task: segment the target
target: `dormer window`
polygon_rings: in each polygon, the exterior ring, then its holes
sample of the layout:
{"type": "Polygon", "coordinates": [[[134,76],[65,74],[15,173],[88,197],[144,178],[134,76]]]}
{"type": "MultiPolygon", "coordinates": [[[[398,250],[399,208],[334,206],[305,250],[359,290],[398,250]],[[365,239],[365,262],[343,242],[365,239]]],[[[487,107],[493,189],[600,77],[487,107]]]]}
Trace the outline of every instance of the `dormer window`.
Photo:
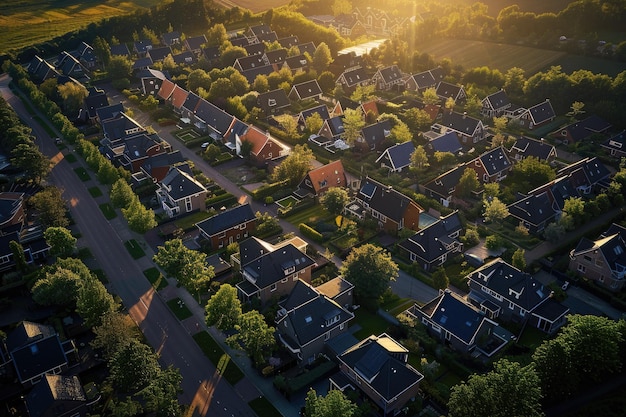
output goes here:
{"type": "Polygon", "coordinates": [[[287,275],[291,274],[295,272],[295,266],[291,266],[287,268],[284,272],[285,275],[287,275]]]}
{"type": "Polygon", "coordinates": [[[325,325],[328,326],[333,325],[331,324],[337,323],[340,319],[340,314],[338,314],[326,320],[325,325]]]}
{"type": "Polygon", "coordinates": [[[268,98],[268,105],[271,106],[275,106],[276,104],[276,100],[274,98],[270,98],[269,100],[268,98]]]}

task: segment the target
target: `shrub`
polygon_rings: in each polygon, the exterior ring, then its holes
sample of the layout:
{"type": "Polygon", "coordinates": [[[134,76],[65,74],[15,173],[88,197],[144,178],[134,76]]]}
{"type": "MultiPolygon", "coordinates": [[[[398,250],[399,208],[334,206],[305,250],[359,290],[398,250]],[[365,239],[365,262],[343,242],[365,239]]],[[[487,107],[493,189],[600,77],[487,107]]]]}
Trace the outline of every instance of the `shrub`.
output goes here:
{"type": "Polygon", "coordinates": [[[322,242],[323,238],[322,234],[317,231],[304,223],[300,223],[299,225],[299,229],[301,233],[317,242],[322,242]]]}
{"type": "Polygon", "coordinates": [[[485,241],[485,247],[490,250],[495,250],[499,249],[502,245],[502,242],[499,236],[495,235],[491,235],[487,237],[485,241]]]}
{"type": "Polygon", "coordinates": [[[272,196],[276,192],[283,189],[287,186],[288,180],[284,180],[276,183],[267,184],[255,190],[251,193],[253,199],[258,200],[262,200],[269,196],[272,196]]]}

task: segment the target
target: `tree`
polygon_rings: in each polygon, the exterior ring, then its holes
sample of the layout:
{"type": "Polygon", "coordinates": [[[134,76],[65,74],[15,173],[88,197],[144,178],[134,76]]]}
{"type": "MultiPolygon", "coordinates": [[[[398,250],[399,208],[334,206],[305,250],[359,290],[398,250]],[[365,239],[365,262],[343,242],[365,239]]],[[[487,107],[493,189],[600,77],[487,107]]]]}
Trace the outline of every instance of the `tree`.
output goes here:
{"type": "Polygon", "coordinates": [[[421,131],[428,130],[432,124],[432,120],[429,113],[422,109],[416,107],[412,107],[404,111],[403,118],[411,130],[416,131],[421,131]]]}
{"type": "Polygon", "coordinates": [[[572,230],[576,227],[584,223],[586,216],[585,206],[585,202],[579,197],[571,197],[564,201],[563,214],[558,222],[564,226],[566,230],[572,230]]]}
{"type": "Polygon", "coordinates": [[[142,234],[155,227],[157,224],[154,211],[143,206],[137,197],[135,198],[127,208],[122,208],[122,212],[129,225],[130,229],[138,233],[142,234]]]}
{"type": "Polygon", "coordinates": [[[242,96],[247,93],[250,89],[250,84],[246,78],[240,72],[236,71],[231,74],[228,78],[230,81],[234,89],[237,96],[242,96]]]}
{"type": "Polygon", "coordinates": [[[576,363],[572,362],[568,347],[558,340],[548,339],[543,342],[535,351],[532,355],[533,360],[536,366],[537,372],[541,382],[542,392],[547,403],[551,403],[568,399],[576,392],[580,383],[576,363]]]}
{"type": "Polygon", "coordinates": [[[311,161],[313,158],[313,151],[306,145],[296,145],[292,151],[273,172],[270,179],[274,182],[278,182],[286,180],[290,185],[296,185],[302,180],[311,168],[311,161]]]}
{"type": "Polygon", "coordinates": [[[335,85],[335,78],[332,72],[328,71],[324,71],[319,74],[317,80],[319,85],[321,89],[324,93],[330,93],[334,89],[335,85]]]}
{"type": "Polygon", "coordinates": [[[206,314],[206,322],[208,326],[214,326],[218,329],[224,331],[234,328],[239,321],[242,312],[241,303],[237,295],[237,289],[226,283],[221,285],[218,291],[209,299],[205,308],[206,314]]]}
{"type": "Polygon", "coordinates": [[[238,324],[235,327],[237,333],[227,339],[227,343],[234,348],[243,348],[249,356],[253,359],[255,363],[259,364],[263,362],[263,353],[271,351],[275,346],[274,328],[267,325],[262,314],[255,310],[252,310],[240,316],[238,324]]]}
{"type": "Polygon", "coordinates": [[[446,110],[453,111],[456,105],[456,101],[454,98],[450,97],[448,97],[445,102],[444,105],[444,107],[446,110]]]}
{"type": "Polygon", "coordinates": [[[141,393],[146,402],[146,410],[156,412],[156,417],[177,417],[181,416],[182,412],[180,404],[178,400],[178,396],[182,391],[181,387],[182,377],[179,370],[170,366],[163,370],[160,370],[157,376],[150,382],[148,386],[141,391],[141,393]]]}
{"type": "MultiPolygon", "coordinates": [[[[340,187],[330,187],[324,195],[320,198],[320,202],[325,209],[332,214],[336,216],[342,214],[344,209],[349,202],[350,198],[347,191],[340,187]]],[[[343,222],[343,215],[342,217],[342,224],[343,222]]]]}
{"type": "Polygon", "coordinates": [[[101,325],[103,318],[117,310],[119,306],[115,301],[113,297],[107,290],[103,284],[96,277],[92,277],[83,281],[81,287],[79,288],[78,295],[76,302],[76,308],[77,312],[84,320],[86,326],[92,327],[101,325]]]}
{"type": "Polygon", "coordinates": [[[219,78],[212,83],[208,93],[209,100],[215,101],[221,98],[223,99],[231,97],[235,95],[236,91],[234,86],[230,79],[226,78],[219,78]]]}
{"type": "Polygon", "coordinates": [[[524,70],[517,67],[512,68],[508,69],[504,76],[505,79],[504,88],[508,95],[516,98],[523,96],[523,88],[526,81],[525,74],[524,70]]]}
{"type": "Polygon", "coordinates": [[[71,231],[63,227],[56,227],[48,227],[44,232],[44,238],[50,247],[50,253],[55,256],[70,256],[76,248],[77,239],[71,234],[71,231]]]}
{"type": "Polygon", "coordinates": [[[544,238],[548,241],[552,243],[556,243],[560,241],[563,236],[565,235],[566,231],[563,225],[556,222],[554,222],[547,225],[544,231],[544,238]]]}
{"type": "Polygon", "coordinates": [[[141,335],[139,330],[129,315],[117,312],[108,312],[101,319],[101,324],[94,327],[93,330],[95,337],[91,344],[94,349],[103,349],[106,358],[111,358],[114,353],[120,348],[128,343],[131,339],[136,339],[141,335]]]}
{"type": "Polygon", "coordinates": [[[400,120],[399,123],[396,123],[391,130],[390,136],[393,141],[397,143],[404,143],[413,140],[413,135],[406,124],[400,120]]]}
{"type": "Polygon", "coordinates": [[[297,126],[298,128],[297,120],[294,116],[287,114],[283,114],[275,117],[281,127],[288,137],[293,138],[298,138],[298,133],[297,126]]]}
{"type": "Polygon", "coordinates": [[[512,179],[515,183],[522,184],[518,187],[525,191],[538,187],[551,181],[556,178],[556,173],[549,163],[542,161],[535,157],[527,157],[515,164],[511,173],[512,179]]]}
{"type": "Polygon", "coordinates": [[[478,191],[480,187],[480,183],[478,179],[477,173],[471,168],[466,168],[463,172],[456,187],[456,192],[460,197],[465,198],[469,197],[474,192],[478,191]]]}
{"type": "Polygon", "coordinates": [[[45,273],[44,277],[37,280],[32,288],[33,300],[39,304],[44,305],[53,305],[70,306],[76,302],[78,291],[81,285],[81,279],[78,274],[70,270],[63,268],[58,268],[45,273]]]}
{"type": "Polygon", "coordinates": [[[206,38],[207,39],[206,46],[220,46],[224,44],[228,39],[228,35],[225,26],[221,23],[216,23],[211,26],[207,31],[206,38]]]}
{"type": "Polygon", "coordinates": [[[436,92],[436,90],[434,87],[430,87],[426,89],[425,89],[422,94],[422,100],[424,104],[433,105],[440,104],[441,99],[439,97],[436,92]]]}
{"type": "Polygon", "coordinates": [[[203,88],[204,90],[209,91],[213,81],[207,72],[201,69],[195,69],[188,74],[186,86],[189,91],[197,92],[199,88],[203,88]]]}
{"type": "Polygon", "coordinates": [[[313,113],[305,119],[305,121],[307,129],[310,133],[317,134],[321,129],[323,125],[324,121],[319,113],[313,113]]]}
{"type": "Polygon", "coordinates": [[[354,91],[350,96],[350,99],[354,101],[359,103],[369,101],[374,95],[376,90],[375,85],[367,85],[363,86],[359,84],[354,91]]]}
{"type": "Polygon", "coordinates": [[[456,164],[457,159],[453,153],[449,152],[435,151],[433,157],[435,162],[437,166],[444,170],[453,165],[456,164]]]}
{"type": "Polygon", "coordinates": [[[367,302],[371,302],[372,307],[376,307],[381,296],[389,287],[390,281],[395,280],[398,275],[398,266],[392,259],[390,254],[379,247],[372,244],[365,244],[352,250],[344,262],[341,268],[341,272],[344,278],[355,286],[355,295],[361,300],[367,302]]]}
{"type": "Polygon", "coordinates": [[[224,49],[221,53],[220,59],[223,67],[228,67],[233,65],[238,58],[242,58],[248,54],[244,48],[238,46],[234,46],[230,45],[224,49]]]}
{"type": "Polygon", "coordinates": [[[159,246],[158,250],[153,259],[167,274],[176,278],[182,285],[187,287],[192,286],[198,291],[214,277],[214,270],[212,266],[207,266],[205,262],[205,254],[188,248],[184,246],[181,239],[173,239],[165,242],[165,246],[159,246]]]}
{"type": "Polygon", "coordinates": [[[51,167],[51,162],[33,143],[18,143],[11,151],[11,163],[17,168],[24,170],[28,179],[38,183],[49,174],[51,167]]]}
{"type": "Polygon", "coordinates": [[[67,209],[65,206],[65,202],[61,194],[61,190],[55,187],[47,187],[40,191],[29,199],[29,203],[32,204],[35,209],[39,214],[39,220],[44,227],[56,226],[65,227],[69,226],[70,222],[67,218],[67,209]]]}
{"type": "Polygon", "coordinates": [[[118,208],[126,208],[130,206],[130,205],[136,197],[131,187],[126,180],[122,179],[118,179],[112,186],[109,196],[112,204],[118,208]]]}
{"type": "Polygon", "coordinates": [[[494,197],[498,197],[500,193],[500,183],[498,182],[494,182],[492,183],[487,183],[483,185],[484,193],[485,198],[490,199],[494,197]]]}
{"type": "Polygon", "coordinates": [[[28,264],[26,260],[24,249],[20,243],[12,239],[9,243],[9,249],[10,249],[18,271],[22,272],[26,272],[28,268],[28,264]]]}
{"type": "Polygon", "coordinates": [[[425,170],[429,166],[428,159],[425,149],[422,145],[418,145],[415,149],[410,156],[410,168],[419,172],[425,170]]]}
{"type": "Polygon", "coordinates": [[[484,210],[483,215],[486,221],[495,221],[497,222],[502,220],[508,216],[509,212],[507,207],[504,203],[500,201],[498,197],[494,197],[493,199],[483,201],[484,206],[484,210]]]}
{"type": "Polygon", "coordinates": [[[110,60],[109,64],[107,68],[108,75],[114,80],[129,78],[132,72],[132,63],[129,59],[124,56],[113,56],[110,60]]]}
{"type": "Polygon", "coordinates": [[[58,91],[62,100],[64,111],[72,120],[78,118],[79,112],[83,105],[83,100],[87,97],[88,93],[87,89],[81,84],[70,82],[58,85],[58,91]]]}
{"type": "Polygon", "coordinates": [[[438,267],[432,274],[433,286],[437,289],[444,289],[448,288],[449,284],[449,279],[446,273],[446,270],[442,267],[438,267]]]}
{"type": "Polygon", "coordinates": [[[350,146],[354,146],[355,143],[360,136],[362,130],[365,125],[362,112],[360,109],[346,109],[344,112],[343,124],[344,128],[344,134],[346,141],[350,146]]]}
{"type": "Polygon", "coordinates": [[[311,66],[316,72],[316,73],[320,74],[328,68],[328,67],[333,61],[332,55],[329,46],[324,42],[320,42],[316,48],[313,54],[311,66]]]}
{"type": "Polygon", "coordinates": [[[494,364],[494,370],[484,374],[474,374],[469,377],[468,381],[452,387],[448,404],[450,417],[503,417],[514,416],[537,417],[543,416],[540,402],[541,394],[540,382],[533,364],[523,367],[518,363],[502,359],[494,364]]]}
{"type": "Polygon", "coordinates": [[[586,112],[583,109],[585,105],[583,102],[578,101],[574,101],[570,107],[571,110],[565,115],[569,117],[571,122],[577,121],[576,120],[586,112]]]}
{"type": "Polygon", "coordinates": [[[523,271],[526,269],[525,250],[520,248],[513,253],[512,258],[512,266],[513,266],[521,271],[523,271]]]}
{"type": "Polygon", "coordinates": [[[317,395],[315,390],[311,388],[308,392],[305,401],[305,415],[308,417],[354,417],[357,413],[358,407],[353,403],[339,390],[330,390],[325,397],[317,395]]]}
{"type": "Polygon", "coordinates": [[[130,339],[126,344],[122,346],[114,353],[109,361],[110,378],[113,384],[119,392],[128,393],[135,393],[149,385],[152,380],[159,375],[160,367],[155,354],[150,347],[136,339],[130,339]]]}
{"type": "Polygon", "coordinates": [[[101,63],[105,69],[108,65],[112,56],[111,57],[110,47],[109,43],[103,38],[97,35],[93,42],[93,48],[94,54],[101,63]]]}

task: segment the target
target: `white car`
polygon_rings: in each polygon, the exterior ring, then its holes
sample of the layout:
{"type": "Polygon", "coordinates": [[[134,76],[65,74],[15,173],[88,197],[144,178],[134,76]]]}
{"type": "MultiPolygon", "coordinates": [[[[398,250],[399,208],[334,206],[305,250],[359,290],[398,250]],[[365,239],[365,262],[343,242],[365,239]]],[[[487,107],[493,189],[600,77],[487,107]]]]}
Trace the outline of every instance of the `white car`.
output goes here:
{"type": "Polygon", "coordinates": [[[203,149],[206,149],[210,144],[209,142],[205,142],[201,144],[201,148],[203,149]]]}

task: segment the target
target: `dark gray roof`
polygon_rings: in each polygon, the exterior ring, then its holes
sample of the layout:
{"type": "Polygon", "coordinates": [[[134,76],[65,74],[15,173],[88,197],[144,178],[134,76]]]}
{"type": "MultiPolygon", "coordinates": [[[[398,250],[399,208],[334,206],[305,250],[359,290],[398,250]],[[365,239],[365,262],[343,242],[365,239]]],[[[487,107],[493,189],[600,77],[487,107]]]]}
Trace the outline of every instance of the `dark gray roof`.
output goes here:
{"type": "Polygon", "coordinates": [[[615,234],[619,234],[624,241],[626,241],[626,227],[620,225],[615,223],[612,223],[612,224],[607,231],[602,234],[602,236],[610,236],[615,234]]]}
{"type": "Polygon", "coordinates": [[[470,280],[488,288],[503,297],[503,299],[513,303],[528,311],[533,309],[547,298],[550,293],[550,289],[545,287],[530,275],[522,272],[499,258],[498,258],[472,272],[469,276],[470,280]]]}
{"type": "Polygon", "coordinates": [[[245,49],[248,56],[262,55],[266,52],[265,51],[266,48],[264,43],[256,43],[252,44],[244,45],[243,48],[245,49]]]}
{"type": "Polygon", "coordinates": [[[398,223],[402,220],[404,214],[409,206],[413,201],[408,197],[389,186],[385,185],[368,177],[362,181],[361,188],[357,196],[358,199],[368,204],[370,208],[382,214],[386,217],[398,223]]]}
{"type": "Polygon", "coordinates": [[[479,158],[481,162],[487,171],[488,175],[491,176],[503,171],[509,169],[511,165],[510,161],[503,147],[498,147],[486,152],[482,154],[479,158]]]}
{"type": "Polygon", "coordinates": [[[109,106],[101,107],[96,109],[96,114],[101,123],[106,120],[118,117],[124,110],[123,103],[120,103],[108,105],[109,106]]]}
{"type": "Polygon", "coordinates": [[[456,210],[455,212],[427,226],[408,239],[398,245],[428,263],[431,263],[449,251],[446,247],[457,240],[449,237],[462,229],[461,221],[456,210]]]}
{"type": "Polygon", "coordinates": [[[109,106],[108,98],[105,91],[90,87],[88,90],[88,96],[84,100],[85,106],[89,117],[96,117],[97,113],[96,114],[97,109],[109,106]]]}
{"type": "Polygon", "coordinates": [[[602,145],[603,146],[608,148],[622,153],[626,153],[626,130],[622,130],[622,131],[614,135],[605,141],[602,145]]]}
{"type": "Polygon", "coordinates": [[[284,300],[279,302],[280,306],[287,311],[290,311],[318,297],[319,297],[320,293],[314,288],[309,284],[301,280],[297,280],[293,288],[289,294],[284,300]]]}
{"type": "Polygon", "coordinates": [[[334,137],[340,135],[344,133],[343,116],[336,116],[327,120],[327,122],[333,136],[334,137]]]}
{"type": "Polygon", "coordinates": [[[312,80],[297,84],[292,87],[297,93],[300,98],[304,99],[316,96],[322,94],[322,92],[317,80],[312,80]]]}
{"type": "Polygon", "coordinates": [[[285,48],[289,49],[290,48],[294,46],[297,46],[299,42],[298,37],[294,35],[290,36],[278,39],[279,44],[285,48]]]}
{"type": "Polygon", "coordinates": [[[187,110],[191,113],[193,114],[195,112],[196,108],[202,99],[196,94],[193,92],[189,92],[182,106],[183,108],[187,110]]]}
{"type": "Polygon", "coordinates": [[[267,114],[274,110],[284,108],[290,106],[290,102],[288,96],[284,90],[279,88],[279,89],[274,90],[259,94],[257,98],[257,102],[262,110],[267,114]]]}
{"type": "Polygon", "coordinates": [[[127,137],[126,131],[132,130],[145,131],[143,127],[133,119],[121,112],[116,118],[101,121],[102,129],[105,134],[110,141],[115,141],[115,140],[127,137]]]}
{"type": "Polygon", "coordinates": [[[454,335],[466,344],[471,344],[481,326],[486,319],[485,314],[465,302],[457,296],[449,291],[445,291],[423,307],[426,309],[432,308],[431,304],[435,304],[433,311],[428,316],[433,322],[454,335]]]}
{"type": "Polygon", "coordinates": [[[209,237],[234,227],[248,222],[256,218],[254,212],[249,204],[244,204],[219,213],[194,225],[209,237]]]}
{"type": "Polygon", "coordinates": [[[363,127],[361,132],[363,138],[367,144],[370,149],[376,149],[385,140],[386,136],[390,133],[391,127],[389,119],[387,119],[368,126],[363,127]]]}
{"type": "Polygon", "coordinates": [[[480,120],[470,116],[456,112],[452,111],[444,111],[440,124],[468,136],[473,136],[480,124],[480,120]]]}
{"type": "Polygon", "coordinates": [[[306,122],[306,119],[312,115],[312,114],[316,113],[320,115],[322,120],[323,121],[329,118],[330,117],[327,106],[323,104],[317,106],[304,110],[300,113],[301,118],[306,122]]]}
{"type": "Polygon", "coordinates": [[[305,42],[307,43],[299,44],[297,45],[299,50],[301,54],[307,53],[308,52],[312,57],[316,49],[315,43],[311,42],[305,42]]]}
{"type": "Polygon", "coordinates": [[[315,263],[310,257],[303,253],[291,243],[283,247],[264,254],[258,257],[244,265],[242,267],[246,274],[255,280],[254,284],[260,289],[264,288],[279,281],[287,276],[292,275],[311,266],[315,263]],[[291,268],[295,268],[293,272],[287,273],[285,272],[291,268]]]}
{"type": "Polygon", "coordinates": [[[307,57],[302,54],[300,55],[288,57],[285,60],[285,64],[292,70],[293,70],[306,67],[309,63],[307,57]]]}
{"type": "Polygon", "coordinates": [[[505,91],[501,89],[501,90],[487,96],[485,99],[490,105],[495,110],[507,107],[511,104],[511,102],[508,97],[505,91]]]}
{"type": "Polygon", "coordinates": [[[153,62],[161,61],[167,57],[167,56],[172,54],[172,50],[169,46],[165,46],[163,47],[153,48],[148,51],[148,54],[150,58],[151,58],[153,62]]]}
{"type": "Polygon", "coordinates": [[[236,63],[241,69],[243,71],[256,68],[263,67],[269,65],[269,62],[266,60],[265,55],[252,55],[248,56],[237,58],[236,63]]]}
{"type": "Polygon", "coordinates": [[[412,75],[411,77],[416,84],[418,89],[424,89],[436,86],[437,82],[430,71],[425,71],[420,73],[412,75]]]}
{"type": "Polygon", "coordinates": [[[176,31],[172,31],[172,32],[162,34],[161,37],[165,45],[169,46],[180,41],[180,33],[176,31]]]}
{"type": "Polygon", "coordinates": [[[126,57],[130,56],[130,51],[128,47],[125,43],[120,43],[122,44],[115,45],[111,45],[110,47],[110,51],[112,56],[126,56],[126,57]]]}
{"type": "Polygon", "coordinates": [[[626,268],[626,243],[619,232],[611,235],[602,236],[594,241],[584,238],[579,242],[574,252],[574,257],[589,251],[601,251],[609,267],[613,271],[624,271],[626,268]]]}
{"type": "Polygon", "coordinates": [[[444,82],[440,82],[437,87],[436,92],[439,97],[456,99],[463,88],[461,85],[455,85],[450,83],[444,82]]]}
{"type": "Polygon", "coordinates": [[[265,56],[269,64],[279,64],[283,62],[284,62],[287,57],[287,50],[285,49],[279,49],[277,50],[267,51],[265,52],[265,56]]]}
{"type": "Polygon", "coordinates": [[[544,141],[534,139],[524,136],[517,139],[511,150],[516,150],[520,153],[527,157],[532,156],[544,161],[548,160],[551,154],[556,151],[554,146],[544,141]]]}
{"type": "Polygon", "coordinates": [[[278,36],[275,32],[271,31],[273,32],[259,34],[258,33],[257,38],[260,42],[264,42],[271,43],[278,40],[278,36]]]}
{"type": "Polygon", "coordinates": [[[578,171],[582,171],[587,182],[586,185],[590,186],[594,185],[610,176],[610,172],[602,162],[596,157],[591,158],[585,158],[579,161],[569,165],[559,170],[557,174],[559,175],[574,175],[578,171]]]}
{"type": "Polygon", "coordinates": [[[534,123],[535,124],[539,124],[547,121],[557,116],[556,115],[552,106],[549,100],[543,102],[533,106],[528,109],[534,123]]]}
{"type": "Polygon", "coordinates": [[[568,132],[573,141],[581,141],[596,133],[602,132],[608,130],[612,125],[596,115],[592,115],[582,120],[573,123],[560,130],[568,132]]]}
{"type": "Polygon", "coordinates": [[[167,187],[169,196],[176,201],[180,200],[186,197],[206,191],[206,190],[201,184],[191,177],[191,175],[179,167],[172,167],[162,182],[162,185],[167,187]]]}
{"type": "Polygon", "coordinates": [[[396,358],[395,352],[391,352],[384,347],[388,344],[383,340],[381,344],[378,341],[384,338],[389,339],[385,334],[379,337],[371,336],[367,339],[359,343],[340,355],[340,360],[353,369],[362,377],[366,379],[369,385],[388,401],[399,395],[408,388],[418,383],[423,379],[423,375],[402,361],[396,358]]]}
{"type": "Polygon", "coordinates": [[[143,68],[148,67],[153,64],[153,59],[149,56],[145,56],[147,57],[140,58],[135,61],[134,62],[132,68],[134,70],[143,68]]]}
{"type": "Polygon", "coordinates": [[[384,82],[388,84],[392,83],[397,81],[403,77],[402,71],[395,65],[391,65],[391,66],[379,69],[379,72],[384,82]]]}
{"type": "Polygon", "coordinates": [[[344,72],[343,75],[347,86],[350,87],[354,86],[360,83],[367,82],[371,79],[368,77],[366,72],[364,68],[359,67],[344,72]]]}
{"type": "Polygon", "coordinates": [[[180,53],[173,56],[174,62],[177,64],[187,64],[187,65],[195,63],[197,60],[195,55],[190,51],[185,51],[180,53]]]}
{"type": "Polygon", "coordinates": [[[555,300],[551,298],[541,304],[534,310],[533,314],[548,320],[554,322],[558,320],[569,312],[569,308],[555,300]]]}
{"type": "Polygon", "coordinates": [[[437,151],[442,152],[449,152],[455,154],[459,152],[463,149],[458,137],[457,133],[453,131],[449,131],[444,134],[433,139],[428,143],[428,149],[433,153],[437,151]]]}
{"type": "Polygon", "coordinates": [[[230,114],[204,99],[200,99],[195,110],[195,117],[201,120],[218,132],[223,136],[227,134],[229,129],[233,123],[234,117],[230,114]]]}
{"type": "Polygon", "coordinates": [[[205,59],[210,60],[214,60],[219,59],[221,55],[219,46],[208,46],[210,47],[203,48],[202,52],[205,59]]]}
{"type": "MultiPolygon", "coordinates": [[[[54,407],[55,400],[63,402],[63,407],[67,406],[67,402],[87,403],[87,400],[78,376],[51,375],[47,374],[31,391],[26,397],[26,403],[30,417],[41,417],[54,407]]],[[[56,410],[59,416],[65,408],[56,410]]]]}
{"type": "Polygon", "coordinates": [[[202,35],[198,36],[185,38],[185,42],[188,48],[192,51],[199,50],[207,41],[205,35],[202,35]]]}
{"type": "Polygon", "coordinates": [[[411,154],[415,151],[415,147],[412,141],[408,141],[401,144],[396,144],[386,149],[377,160],[376,163],[383,159],[387,161],[388,165],[392,167],[395,170],[399,170],[404,168],[410,165],[411,154]]]}
{"type": "Polygon", "coordinates": [[[268,75],[274,72],[274,67],[271,65],[263,65],[257,67],[244,70],[240,73],[245,76],[249,83],[253,83],[258,75],[268,75]]]}
{"type": "Polygon", "coordinates": [[[138,52],[139,53],[144,53],[148,51],[148,50],[152,48],[152,44],[149,40],[143,39],[145,40],[139,40],[134,42],[133,45],[134,50],[138,52]]]}
{"type": "Polygon", "coordinates": [[[444,198],[446,198],[452,194],[462,175],[466,166],[460,165],[442,174],[424,185],[425,188],[444,198]]]}
{"type": "Polygon", "coordinates": [[[515,202],[508,207],[509,213],[513,216],[530,224],[537,225],[548,221],[555,217],[556,213],[552,206],[552,202],[546,192],[540,193],[541,194],[527,196],[515,202]]]}

